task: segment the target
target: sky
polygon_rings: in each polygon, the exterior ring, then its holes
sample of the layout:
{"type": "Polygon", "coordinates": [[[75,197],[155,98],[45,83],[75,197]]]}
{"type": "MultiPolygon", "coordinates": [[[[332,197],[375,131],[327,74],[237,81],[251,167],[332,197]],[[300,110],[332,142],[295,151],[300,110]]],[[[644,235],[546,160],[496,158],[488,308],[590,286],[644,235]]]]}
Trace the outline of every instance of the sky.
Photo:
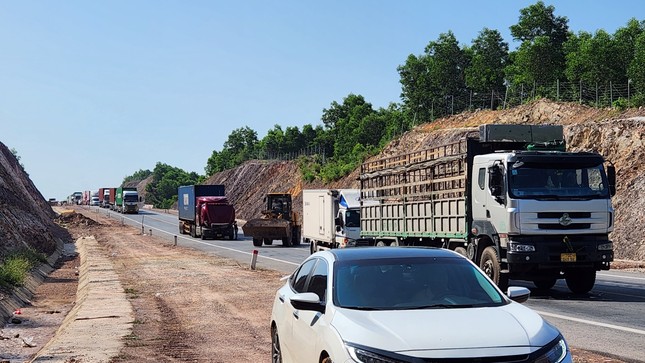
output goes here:
{"type": "MultiPolygon", "coordinates": [[[[400,102],[401,87],[397,70],[410,54],[421,55],[426,45],[451,30],[461,45],[469,45],[483,28],[497,29],[513,51],[518,45],[511,37],[509,27],[519,21],[520,10],[537,2],[524,0],[460,1],[411,0],[241,1],[195,1],[139,0],[134,1],[0,0],[0,142],[15,150],[30,177],[45,199],[64,200],[72,192],[119,186],[124,178],[141,169],[153,170],[159,162],[203,175],[207,160],[215,150],[220,151],[231,132],[247,126],[256,131],[260,140],[275,126],[321,125],[322,111],[351,94],[360,94],[376,109],[400,102]]],[[[632,19],[645,20],[645,0],[586,1],[559,0],[544,2],[555,7],[555,15],[567,17],[571,32],[603,30],[612,33],[632,19]]]]}

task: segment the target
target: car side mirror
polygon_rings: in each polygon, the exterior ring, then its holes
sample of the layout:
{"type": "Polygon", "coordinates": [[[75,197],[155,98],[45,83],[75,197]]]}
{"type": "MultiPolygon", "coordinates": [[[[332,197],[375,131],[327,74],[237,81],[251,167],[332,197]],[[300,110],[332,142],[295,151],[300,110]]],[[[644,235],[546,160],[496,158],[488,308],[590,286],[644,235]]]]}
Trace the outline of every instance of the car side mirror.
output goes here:
{"type": "Polygon", "coordinates": [[[530,291],[528,288],[522,287],[509,287],[507,290],[507,296],[512,300],[519,303],[523,303],[527,301],[529,299],[530,295],[530,291]]]}
{"type": "Polygon", "coordinates": [[[300,293],[293,296],[289,299],[291,304],[294,308],[298,310],[317,311],[321,313],[325,313],[325,304],[321,302],[319,297],[317,294],[310,292],[306,292],[304,293],[300,293]]]}

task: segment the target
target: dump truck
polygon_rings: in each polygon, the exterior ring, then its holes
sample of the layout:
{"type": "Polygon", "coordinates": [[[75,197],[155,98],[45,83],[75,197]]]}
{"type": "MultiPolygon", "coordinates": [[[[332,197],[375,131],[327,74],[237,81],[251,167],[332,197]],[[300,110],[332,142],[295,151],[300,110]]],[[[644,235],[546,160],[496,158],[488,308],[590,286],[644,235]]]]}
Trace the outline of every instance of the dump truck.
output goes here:
{"type": "Polygon", "coordinates": [[[338,248],[373,245],[373,238],[360,238],[360,189],[311,189],[303,191],[302,238],[303,243],[309,244],[311,254],[321,250],[338,248]]]}
{"type": "Polygon", "coordinates": [[[616,169],[600,155],[592,152],[567,152],[561,125],[481,125],[478,131],[456,142],[432,148],[365,162],[360,169],[361,200],[375,202],[361,207],[361,235],[375,239],[377,245],[421,245],[448,248],[464,255],[480,266],[487,275],[504,290],[510,279],[532,281],[539,289],[551,289],[558,279],[565,279],[568,288],[575,293],[586,293],[594,287],[597,271],[608,270],[613,259],[613,245],[608,235],[614,228],[614,214],[610,198],[615,194],[616,169]]]}
{"type": "Polygon", "coordinates": [[[114,206],[114,210],[120,213],[127,213],[138,214],[139,210],[139,201],[138,192],[136,187],[120,187],[116,189],[116,194],[114,206]]]}
{"type": "Polygon", "coordinates": [[[268,193],[264,199],[266,204],[266,208],[262,213],[262,217],[247,221],[242,227],[244,235],[252,237],[254,246],[259,247],[263,245],[272,245],[274,240],[281,240],[283,246],[288,247],[300,245],[301,227],[297,215],[293,210],[291,193],[268,193]]]}
{"type": "Polygon", "coordinates": [[[179,230],[180,234],[190,234],[193,238],[200,237],[201,239],[214,238],[227,238],[231,240],[236,240],[238,233],[235,210],[234,206],[228,200],[225,195],[225,189],[224,185],[190,185],[186,186],[180,186],[178,190],[179,230]]]}

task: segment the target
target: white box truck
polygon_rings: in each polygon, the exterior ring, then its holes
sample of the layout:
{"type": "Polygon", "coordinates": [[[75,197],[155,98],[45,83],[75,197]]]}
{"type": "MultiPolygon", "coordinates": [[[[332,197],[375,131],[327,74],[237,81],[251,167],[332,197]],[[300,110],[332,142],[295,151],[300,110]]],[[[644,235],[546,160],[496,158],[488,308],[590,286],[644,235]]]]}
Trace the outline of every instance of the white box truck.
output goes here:
{"type": "Polygon", "coordinates": [[[303,190],[303,216],[302,220],[303,226],[302,233],[303,243],[309,243],[311,253],[321,250],[371,244],[372,239],[364,239],[360,237],[360,189],[323,189],[321,190],[303,190]]]}

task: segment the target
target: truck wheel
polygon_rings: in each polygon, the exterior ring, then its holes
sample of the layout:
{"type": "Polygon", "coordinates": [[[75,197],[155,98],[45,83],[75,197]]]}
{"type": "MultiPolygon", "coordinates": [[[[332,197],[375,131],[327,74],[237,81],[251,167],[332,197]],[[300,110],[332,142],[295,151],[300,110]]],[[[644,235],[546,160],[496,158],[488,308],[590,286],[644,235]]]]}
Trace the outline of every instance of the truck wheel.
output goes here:
{"type": "Polygon", "coordinates": [[[487,246],[484,250],[481,257],[480,263],[480,267],[493,282],[495,282],[500,289],[505,292],[508,287],[508,274],[501,274],[501,267],[499,262],[497,256],[496,250],[491,246],[487,246]]]}
{"type": "Polygon", "coordinates": [[[596,275],[596,271],[591,269],[583,269],[581,270],[573,270],[565,272],[565,280],[568,287],[574,294],[584,294],[589,292],[593,287],[595,283],[596,275]]]}
{"type": "Polygon", "coordinates": [[[317,252],[317,245],[315,241],[316,240],[311,240],[310,243],[310,253],[312,254],[316,252],[317,252]]]}
{"type": "Polygon", "coordinates": [[[377,247],[384,247],[388,245],[382,240],[378,240],[375,245],[377,247]]]}
{"type": "Polygon", "coordinates": [[[263,241],[264,244],[267,245],[271,245],[273,244],[273,240],[268,238],[264,238],[263,241]]]}
{"type": "Polygon", "coordinates": [[[200,239],[201,238],[203,240],[207,239],[206,238],[205,234],[204,233],[203,229],[201,229],[200,239]]]}
{"type": "Polygon", "coordinates": [[[184,234],[184,231],[182,223],[180,221],[179,226],[179,234],[184,234]]]}
{"type": "Polygon", "coordinates": [[[292,235],[292,245],[294,246],[298,246],[301,244],[300,235],[296,229],[292,235]]]}
{"type": "Polygon", "coordinates": [[[293,245],[291,239],[287,237],[283,237],[285,238],[282,238],[282,245],[285,247],[292,247],[293,245]]]}
{"type": "Polygon", "coordinates": [[[262,240],[257,238],[253,238],[253,245],[256,247],[261,247],[262,245],[262,240]]]}
{"type": "Polygon", "coordinates": [[[196,232],[196,227],[193,225],[191,225],[190,228],[190,233],[191,237],[195,238],[197,237],[196,232]]]}
{"type": "Polygon", "coordinates": [[[456,252],[462,255],[467,257],[467,252],[465,248],[463,247],[457,247],[453,250],[456,252]]]}
{"type": "Polygon", "coordinates": [[[548,290],[552,288],[556,283],[557,279],[555,278],[548,278],[546,279],[542,279],[534,280],[533,282],[537,289],[542,290],[548,290]]]}

